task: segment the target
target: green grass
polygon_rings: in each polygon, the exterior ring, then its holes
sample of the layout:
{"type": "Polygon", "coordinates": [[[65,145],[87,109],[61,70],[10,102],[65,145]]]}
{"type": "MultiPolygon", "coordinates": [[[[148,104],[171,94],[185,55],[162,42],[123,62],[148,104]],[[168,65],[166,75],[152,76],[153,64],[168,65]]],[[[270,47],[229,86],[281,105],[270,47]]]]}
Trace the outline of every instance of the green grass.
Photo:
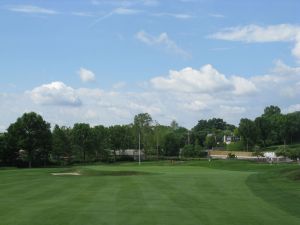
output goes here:
{"type": "Polygon", "coordinates": [[[178,162],[173,166],[170,162],[144,163],[140,166],[133,163],[114,165],[77,166],[72,168],[40,169],[12,169],[0,170],[0,225],[78,225],[109,224],[132,225],[136,224],[151,225],[159,224],[164,225],[202,225],[278,225],[286,224],[295,225],[300,225],[300,196],[299,165],[274,165],[237,161],[213,161],[209,163],[205,161],[178,162]],[[53,172],[79,172],[83,176],[52,176],[53,172]]]}

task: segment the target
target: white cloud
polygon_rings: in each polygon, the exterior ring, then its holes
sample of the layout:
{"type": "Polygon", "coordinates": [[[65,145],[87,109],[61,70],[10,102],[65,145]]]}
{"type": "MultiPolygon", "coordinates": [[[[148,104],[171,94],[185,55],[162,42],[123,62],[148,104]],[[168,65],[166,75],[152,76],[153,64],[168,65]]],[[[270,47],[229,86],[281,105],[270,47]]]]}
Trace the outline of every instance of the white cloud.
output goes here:
{"type": "Polygon", "coordinates": [[[94,72],[90,70],[84,68],[80,68],[80,71],[79,69],[78,73],[80,77],[81,81],[87,83],[85,82],[90,82],[95,81],[96,78],[94,72]]]}
{"type": "Polygon", "coordinates": [[[13,6],[9,7],[10,12],[11,11],[24,13],[33,14],[46,14],[50,15],[57,14],[58,12],[54,10],[40,7],[32,5],[15,5],[17,6],[13,6]]]}
{"type": "Polygon", "coordinates": [[[262,114],[265,107],[272,104],[281,107],[284,111],[291,112],[300,109],[300,68],[287,66],[282,62],[278,61],[269,73],[259,76],[246,77],[225,75],[220,72],[210,65],[205,65],[199,69],[187,68],[177,71],[172,71],[167,75],[153,78],[148,81],[149,85],[136,91],[129,92],[121,89],[102,90],[98,88],[75,88],[68,86],[61,82],[55,82],[41,85],[22,94],[0,93],[0,109],[2,130],[25,112],[34,111],[42,114],[45,120],[55,124],[72,126],[75,122],[85,122],[93,125],[102,124],[106,126],[116,124],[127,124],[132,122],[134,115],[143,112],[149,112],[155,120],[162,124],[169,124],[174,117],[182,126],[193,127],[199,119],[206,119],[214,117],[220,117],[230,123],[238,124],[240,117],[253,118],[262,114]],[[69,106],[81,106],[79,107],[67,107],[69,106]]]}
{"type": "Polygon", "coordinates": [[[292,54],[300,61],[300,32],[299,32],[296,38],[296,42],[295,46],[292,50],[292,54]]]}
{"type": "Polygon", "coordinates": [[[119,7],[112,10],[112,11],[104,15],[103,15],[94,21],[90,26],[91,27],[95,26],[95,25],[103,20],[104,20],[111,17],[115,15],[125,16],[129,16],[138,14],[142,12],[143,11],[135,9],[123,7],[119,7]]]}
{"type": "Polygon", "coordinates": [[[220,108],[221,109],[223,114],[241,114],[246,112],[246,108],[245,107],[235,106],[225,105],[221,105],[220,108]]]}
{"type": "Polygon", "coordinates": [[[167,77],[156,77],[151,80],[151,84],[152,84],[154,88],[161,90],[177,91],[186,92],[194,92],[198,93],[211,92],[223,90],[231,87],[229,80],[222,74],[221,74],[210,65],[204,65],[200,70],[196,70],[191,68],[186,68],[180,71],[171,71],[167,77]]]}
{"type": "Polygon", "coordinates": [[[190,102],[186,103],[182,103],[184,104],[182,105],[185,109],[195,111],[201,111],[209,108],[207,103],[204,101],[198,100],[197,100],[190,102]]]}
{"type": "Polygon", "coordinates": [[[161,3],[157,0],[92,0],[91,3],[91,4],[96,5],[106,4],[116,6],[125,7],[129,7],[137,5],[149,7],[152,7],[157,6],[161,3]]]}
{"type": "Polygon", "coordinates": [[[128,8],[119,7],[121,8],[117,8],[112,11],[112,14],[123,15],[134,15],[140,13],[141,11],[139,10],[128,8]]]}
{"type": "Polygon", "coordinates": [[[261,42],[259,43],[270,42],[294,42],[295,46],[292,51],[292,53],[300,62],[300,26],[293,25],[289,24],[281,24],[277,25],[273,25],[264,27],[255,25],[251,25],[239,27],[235,27],[227,28],[210,36],[210,38],[231,41],[240,41],[250,43],[261,42]]]}
{"type": "Polygon", "coordinates": [[[292,25],[286,24],[279,24],[281,25],[276,25],[264,27],[259,26],[255,25],[251,25],[240,27],[235,27],[227,28],[220,32],[211,35],[212,38],[231,41],[235,41],[254,42],[265,42],[288,41],[294,41],[299,33],[300,27],[292,25]]]}
{"type": "Polygon", "coordinates": [[[93,13],[89,12],[72,12],[71,14],[75,16],[84,17],[95,17],[95,15],[93,13]]]}
{"type": "Polygon", "coordinates": [[[279,60],[275,63],[275,67],[271,70],[272,71],[268,74],[258,76],[254,76],[251,80],[255,83],[262,85],[274,86],[275,85],[279,86],[288,83],[289,85],[292,84],[296,84],[300,79],[300,67],[291,67],[283,63],[283,62],[279,60]]]}
{"type": "Polygon", "coordinates": [[[234,91],[233,93],[237,95],[242,95],[255,93],[257,90],[257,89],[254,83],[251,81],[242,77],[237,76],[233,76],[232,75],[231,80],[234,86],[234,91]]]}
{"type": "Polygon", "coordinates": [[[300,104],[293,104],[295,105],[291,105],[286,109],[284,110],[285,112],[290,113],[297,111],[300,111],[300,104]]]}
{"type": "Polygon", "coordinates": [[[174,41],[170,39],[167,33],[161,33],[161,34],[157,36],[153,36],[143,31],[139,31],[135,36],[138,40],[148,45],[157,46],[162,46],[169,51],[176,54],[181,56],[185,58],[190,58],[191,56],[188,52],[179,47],[174,41]]]}
{"type": "Polygon", "coordinates": [[[193,18],[193,16],[189,14],[183,13],[156,13],[151,15],[159,17],[167,16],[165,17],[172,17],[178,19],[182,19],[184,20],[193,18]]]}
{"type": "Polygon", "coordinates": [[[52,105],[79,106],[81,105],[81,101],[77,95],[76,94],[74,89],[68,86],[61,82],[53,82],[49,84],[45,84],[35,88],[31,91],[26,92],[30,95],[30,96],[33,101],[37,104],[46,105],[52,105]]]}
{"type": "Polygon", "coordinates": [[[212,93],[227,92],[231,92],[236,95],[241,95],[254,93],[257,90],[253,82],[242,77],[235,76],[229,77],[229,78],[222,74],[210,65],[206,65],[201,68],[197,70],[190,68],[186,68],[180,71],[171,71],[167,77],[156,77],[151,80],[153,87],[160,90],[173,91],[185,92],[198,93],[212,93]]]}
{"type": "Polygon", "coordinates": [[[115,83],[113,86],[113,89],[120,89],[126,86],[126,82],[117,82],[119,83],[115,83]]]}

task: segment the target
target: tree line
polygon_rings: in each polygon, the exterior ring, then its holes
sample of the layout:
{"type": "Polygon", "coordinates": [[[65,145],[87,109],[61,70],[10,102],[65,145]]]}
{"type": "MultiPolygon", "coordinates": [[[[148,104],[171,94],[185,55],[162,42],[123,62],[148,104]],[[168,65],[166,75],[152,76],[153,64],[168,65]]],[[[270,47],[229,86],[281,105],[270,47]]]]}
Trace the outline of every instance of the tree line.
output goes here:
{"type": "Polygon", "coordinates": [[[51,125],[35,112],[25,113],[13,123],[8,128],[6,132],[0,134],[0,165],[29,166],[27,167],[55,164],[65,164],[77,162],[111,161],[120,160],[129,160],[129,157],[116,155],[116,151],[131,149],[139,149],[139,144],[148,159],[159,159],[163,157],[178,157],[179,155],[185,157],[204,157],[206,149],[221,148],[231,150],[246,150],[250,151],[269,146],[279,144],[285,145],[295,142],[300,141],[300,112],[282,114],[280,108],[276,106],[270,106],[265,108],[264,113],[254,120],[243,118],[240,120],[239,127],[227,123],[222,119],[218,118],[214,118],[207,120],[199,120],[197,124],[190,130],[178,125],[177,121],[172,121],[169,126],[162,125],[153,120],[150,114],[146,113],[141,113],[135,116],[132,123],[125,125],[117,125],[106,127],[102,125],[92,126],[86,123],[77,123],[70,127],[55,125],[51,131],[51,125]],[[224,142],[224,135],[234,137],[238,137],[236,142],[226,145],[224,142]]]}

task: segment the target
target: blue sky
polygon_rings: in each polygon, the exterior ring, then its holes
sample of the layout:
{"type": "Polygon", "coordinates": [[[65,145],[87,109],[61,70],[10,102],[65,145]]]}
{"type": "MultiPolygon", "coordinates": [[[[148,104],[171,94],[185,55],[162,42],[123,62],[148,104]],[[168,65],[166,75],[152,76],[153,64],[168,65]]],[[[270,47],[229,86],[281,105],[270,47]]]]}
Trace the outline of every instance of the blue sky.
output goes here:
{"type": "Polygon", "coordinates": [[[76,122],[107,125],[131,123],[134,115],[141,112],[149,112],[154,119],[163,124],[168,124],[175,118],[181,125],[191,128],[198,120],[214,117],[221,117],[231,123],[238,124],[240,117],[253,118],[261,114],[266,105],[277,104],[285,112],[300,110],[300,19],[298,12],[300,4],[297,0],[275,0],[271,3],[267,0],[242,1],[238,0],[92,0],[62,1],[9,1],[1,0],[0,5],[0,104],[0,130],[4,130],[19,116],[28,111],[36,111],[52,124],[71,125],[76,122]]]}

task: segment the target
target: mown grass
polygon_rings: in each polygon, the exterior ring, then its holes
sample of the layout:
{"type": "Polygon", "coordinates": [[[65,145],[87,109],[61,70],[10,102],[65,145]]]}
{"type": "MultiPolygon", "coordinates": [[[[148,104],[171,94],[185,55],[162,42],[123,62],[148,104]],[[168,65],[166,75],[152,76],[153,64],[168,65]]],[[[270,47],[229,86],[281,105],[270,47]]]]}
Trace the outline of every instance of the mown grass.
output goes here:
{"type": "Polygon", "coordinates": [[[219,225],[223,224],[238,225],[242,224],[255,225],[265,225],[300,224],[300,188],[300,183],[297,179],[299,172],[299,165],[273,165],[240,161],[226,161],[218,160],[210,162],[203,160],[187,162],[176,162],[172,164],[168,161],[143,163],[140,167],[134,163],[126,163],[119,165],[105,165],[79,166],[63,169],[59,168],[49,169],[8,169],[0,171],[0,225],[45,225],[114,224],[173,225],[192,224],[219,225]],[[54,176],[50,174],[59,172],[80,172],[82,176],[54,176]]]}

